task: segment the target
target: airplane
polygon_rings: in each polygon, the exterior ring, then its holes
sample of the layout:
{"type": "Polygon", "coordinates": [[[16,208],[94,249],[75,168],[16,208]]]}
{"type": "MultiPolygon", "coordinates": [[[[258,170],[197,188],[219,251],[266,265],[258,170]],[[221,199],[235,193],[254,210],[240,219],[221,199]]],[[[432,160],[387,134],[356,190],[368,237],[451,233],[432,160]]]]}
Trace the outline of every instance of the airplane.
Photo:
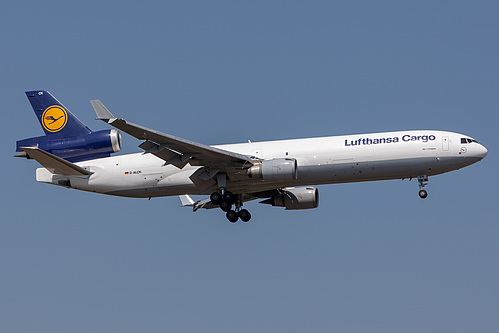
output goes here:
{"type": "Polygon", "coordinates": [[[114,116],[98,99],[90,101],[98,118],[116,129],[92,131],[79,120],[47,90],[27,91],[27,96],[46,135],[17,141],[16,156],[36,160],[43,167],[36,170],[36,181],[80,190],[116,196],[140,198],[179,196],[182,205],[194,210],[220,208],[230,222],[249,222],[252,214],[242,206],[246,202],[259,199],[261,203],[293,210],[317,208],[319,203],[318,185],[396,179],[418,179],[419,195],[423,200],[428,194],[424,187],[428,184],[428,177],[460,169],[482,160],[488,153],[487,149],[470,136],[452,132],[436,130],[415,130],[257,142],[252,142],[209,146],[144,127],[114,116]],[[139,147],[145,152],[112,156],[121,150],[121,134],[118,129],[142,141],[139,147]],[[194,201],[192,195],[206,195],[205,199],[194,201]]]}

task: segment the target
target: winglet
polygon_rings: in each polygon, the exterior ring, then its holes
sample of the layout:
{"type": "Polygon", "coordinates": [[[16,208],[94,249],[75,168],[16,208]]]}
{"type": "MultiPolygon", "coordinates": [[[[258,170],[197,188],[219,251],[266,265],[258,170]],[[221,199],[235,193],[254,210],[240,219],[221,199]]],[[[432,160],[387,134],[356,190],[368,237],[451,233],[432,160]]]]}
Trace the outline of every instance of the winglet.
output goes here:
{"type": "Polygon", "coordinates": [[[213,204],[210,199],[211,198],[207,198],[203,200],[194,201],[189,195],[179,195],[179,198],[181,202],[181,207],[193,207],[193,210],[195,213],[198,209],[203,208],[208,209],[217,208],[218,206],[213,204]]]}
{"type": "Polygon", "coordinates": [[[181,207],[192,206],[196,205],[195,204],[194,200],[188,195],[179,195],[179,198],[181,202],[181,207]]]}
{"type": "Polygon", "coordinates": [[[113,115],[111,113],[100,101],[101,100],[91,100],[91,103],[96,113],[97,117],[96,119],[106,121],[104,122],[109,122],[109,120],[117,118],[113,115]]]}

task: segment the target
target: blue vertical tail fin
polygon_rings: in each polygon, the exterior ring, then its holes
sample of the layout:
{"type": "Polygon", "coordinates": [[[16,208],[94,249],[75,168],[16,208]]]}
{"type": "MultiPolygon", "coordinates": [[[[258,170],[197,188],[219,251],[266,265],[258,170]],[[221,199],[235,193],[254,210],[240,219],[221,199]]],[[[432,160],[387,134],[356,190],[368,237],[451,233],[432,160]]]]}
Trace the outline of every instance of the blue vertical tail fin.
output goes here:
{"type": "Polygon", "coordinates": [[[49,92],[45,90],[40,90],[38,91],[28,91],[26,94],[41,125],[46,135],[59,138],[63,138],[89,134],[93,132],[86,126],[63,105],[49,92]]]}
{"type": "Polygon", "coordinates": [[[19,140],[16,143],[17,157],[25,157],[30,158],[29,154],[36,154],[39,150],[56,156],[71,162],[107,157],[121,149],[121,135],[118,131],[113,129],[109,130],[92,131],[86,126],[63,105],[49,92],[45,90],[38,90],[25,92],[46,135],[19,140]]]}

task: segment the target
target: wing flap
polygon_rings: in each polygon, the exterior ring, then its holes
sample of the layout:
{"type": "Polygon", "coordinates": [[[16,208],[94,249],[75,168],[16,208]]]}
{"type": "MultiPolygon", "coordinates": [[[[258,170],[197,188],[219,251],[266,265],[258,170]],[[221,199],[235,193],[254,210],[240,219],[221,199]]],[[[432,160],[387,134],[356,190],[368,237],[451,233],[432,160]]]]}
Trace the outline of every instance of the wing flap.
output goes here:
{"type": "Polygon", "coordinates": [[[153,142],[149,141],[144,141],[139,147],[143,149],[146,153],[150,153],[164,160],[165,164],[170,164],[174,165],[180,169],[184,167],[189,161],[192,155],[184,155],[175,151],[171,150],[165,145],[158,145],[153,142]]]}
{"type": "Polygon", "coordinates": [[[79,166],[59,157],[45,151],[36,147],[21,147],[22,150],[26,152],[29,157],[34,159],[53,174],[69,175],[74,176],[86,176],[94,173],[79,166]]]}

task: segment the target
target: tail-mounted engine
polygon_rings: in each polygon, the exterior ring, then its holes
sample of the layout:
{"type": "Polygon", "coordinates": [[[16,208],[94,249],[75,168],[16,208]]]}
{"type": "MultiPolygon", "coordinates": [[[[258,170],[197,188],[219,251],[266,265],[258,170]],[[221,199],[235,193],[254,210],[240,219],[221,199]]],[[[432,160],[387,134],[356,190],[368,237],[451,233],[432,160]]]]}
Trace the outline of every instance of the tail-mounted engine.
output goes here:
{"type": "MultiPolygon", "coordinates": [[[[111,153],[118,152],[121,150],[121,135],[119,131],[112,129],[93,132],[83,135],[59,138],[56,139],[51,136],[44,136],[31,138],[17,141],[17,151],[22,151],[20,147],[37,147],[52,154],[73,162],[96,158],[109,157],[111,153]]],[[[30,157],[22,153],[15,156],[23,156],[28,158],[30,157]]]]}
{"type": "Polygon", "coordinates": [[[285,188],[280,190],[278,194],[260,203],[269,204],[273,206],[285,207],[287,211],[288,210],[296,210],[317,208],[319,203],[319,196],[318,189],[314,187],[298,187],[294,188],[285,188]]]}
{"type": "Polygon", "coordinates": [[[284,180],[295,180],[298,178],[298,174],[297,161],[292,158],[280,158],[274,159],[265,160],[254,165],[247,170],[247,173],[250,178],[261,178],[265,180],[279,181],[284,180]]]}

